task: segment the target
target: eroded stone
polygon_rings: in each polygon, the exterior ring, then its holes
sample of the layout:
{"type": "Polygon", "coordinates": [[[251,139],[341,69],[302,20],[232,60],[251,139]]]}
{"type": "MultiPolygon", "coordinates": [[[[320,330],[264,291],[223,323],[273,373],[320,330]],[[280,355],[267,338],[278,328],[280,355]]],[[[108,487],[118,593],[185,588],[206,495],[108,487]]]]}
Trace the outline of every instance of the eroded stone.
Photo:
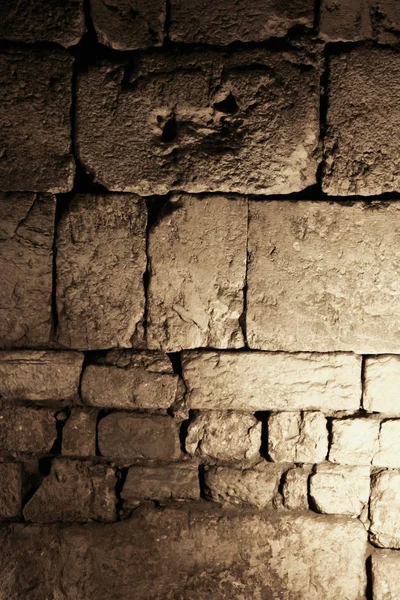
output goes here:
{"type": "Polygon", "coordinates": [[[22,468],[21,464],[8,462],[10,463],[0,463],[0,519],[3,520],[19,518],[21,513],[22,497],[22,468]]]}
{"type": "Polygon", "coordinates": [[[371,412],[381,412],[389,415],[400,416],[400,357],[396,356],[378,356],[374,357],[365,357],[364,379],[363,402],[364,409],[371,412]]]}
{"type": "Polygon", "coordinates": [[[381,547],[400,549],[400,470],[386,470],[373,474],[371,481],[370,513],[371,521],[370,533],[374,543],[381,547]]]}
{"type": "Polygon", "coordinates": [[[289,469],[285,474],[282,487],[282,493],[284,505],[287,508],[291,510],[308,510],[309,506],[308,491],[308,483],[312,470],[312,466],[298,467],[289,469]]]}
{"type": "Polygon", "coordinates": [[[328,432],[326,419],[322,413],[316,412],[283,412],[279,413],[272,413],[268,419],[268,454],[274,462],[318,463],[325,460],[328,450],[328,432]]]}
{"type": "Polygon", "coordinates": [[[96,434],[98,413],[94,410],[85,410],[77,408],[73,408],[69,417],[62,430],[62,455],[73,456],[92,456],[96,455],[96,434]]]}
{"type": "Polygon", "coordinates": [[[329,461],[345,465],[353,465],[366,466],[371,465],[373,459],[378,449],[378,439],[380,427],[380,421],[376,419],[358,418],[353,419],[333,420],[332,425],[332,441],[329,453],[329,461]]]}
{"type": "Polygon", "coordinates": [[[0,453],[3,455],[14,455],[19,453],[46,454],[50,451],[57,437],[56,424],[52,411],[46,410],[38,410],[30,408],[20,407],[13,408],[3,408],[0,412],[0,453]]]}
{"type": "Polygon", "coordinates": [[[381,423],[379,434],[379,448],[373,458],[372,464],[376,466],[395,468],[400,468],[400,420],[388,420],[381,423]]]}
{"type": "Polygon", "coordinates": [[[367,503],[369,498],[370,488],[370,467],[352,467],[339,465],[319,464],[315,466],[315,472],[311,475],[310,484],[310,495],[314,504],[316,509],[320,512],[328,514],[338,514],[359,516],[367,503]]]}
{"type": "Polygon", "coordinates": [[[173,499],[177,500],[200,499],[200,494],[199,477],[197,465],[180,464],[178,463],[172,465],[154,466],[150,467],[144,466],[130,466],[121,496],[127,506],[136,504],[141,500],[145,499],[158,500],[166,500],[173,499]]]}
{"type": "Polygon", "coordinates": [[[371,563],[372,567],[372,576],[373,596],[374,600],[397,600],[400,596],[400,580],[399,576],[400,566],[400,556],[398,552],[392,551],[380,551],[373,554],[371,563]]]}

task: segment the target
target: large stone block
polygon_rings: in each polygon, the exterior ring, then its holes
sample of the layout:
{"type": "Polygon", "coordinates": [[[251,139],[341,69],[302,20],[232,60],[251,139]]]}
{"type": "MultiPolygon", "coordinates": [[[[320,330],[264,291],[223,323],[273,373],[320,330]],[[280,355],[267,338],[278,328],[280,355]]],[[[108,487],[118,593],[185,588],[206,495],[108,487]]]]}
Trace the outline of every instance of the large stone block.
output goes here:
{"type": "Polygon", "coordinates": [[[169,214],[164,214],[159,222],[154,225],[149,238],[150,277],[148,308],[148,347],[170,351],[207,346],[217,348],[236,348],[245,345],[240,322],[244,307],[244,291],[246,270],[248,204],[246,199],[207,196],[202,198],[186,195],[175,195],[169,214]]]}
{"type": "Polygon", "coordinates": [[[399,576],[400,568],[400,553],[395,551],[380,551],[373,554],[371,563],[372,567],[372,578],[373,596],[374,600],[398,600],[400,597],[400,580],[399,576]]]}
{"type": "Polygon", "coordinates": [[[349,419],[334,419],[332,423],[332,439],[329,454],[329,461],[345,465],[351,465],[366,466],[371,465],[373,459],[378,449],[378,442],[380,427],[380,421],[376,419],[358,418],[351,418],[349,419]]]}
{"type": "Polygon", "coordinates": [[[49,195],[38,195],[31,193],[0,193],[0,271],[2,275],[2,284],[0,288],[0,346],[43,346],[50,342],[52,331],[52,290],[53,242],[56,201],[54,197],[49,195]]]}
{"type": "Polygon", "coordinates": [[[250,347],[266,350],[309,351],[323,352],[336,351],[351,351],[368,354],[399,351],[400,331],[396,324],[400,311],[400,298],[396,285],[400,252],[399,242],[400,206],[396,202],[370,205],[358,202],[351,206],[336,203],[303,201],[293,202],[272,201],[268,202],[250,202],[249,248],[250,260],[248,275],[247,336],[250,347]]]}
{"type": "Polygon", "coordinates": [[[146,268],[146,229],[147,213],[144,201],[136,196],[108,195],[78,195],[72,201],[60,222],[57,237],[57,281],[58,339],[65,346],[81,349],[100,349],[114,347],[143,346],[143,320],[145,300],[143,278],[146,268]]]}
{"type": "Polygon", "coordinates": [[[370,488],[370,468],[359,466],[354,467],[337,465],[323,464],[318,464],[310,479],[310,496],[316,509],[320,512],[328,514],[337,514],[359,516],[368,503],[370,488]]]}
{"type": "Polygon", "coordinates": [[[176,463],[171,465],[153,466],[133,466],[129,468],[126,479],[121,493],[121,497],[124,501],[124,505],[130,506],[138,504],[142,500],[153,500],[164,501],[172,499],[179,500],[200,499],[200,494],[199,475],[197,465],[193,465],[184,463],[176,463]]]}
{"type": "Polygon", "coordinates": [[[317,463],[325,460],[328,450],[328,436],[327,421],[323,414],[319,412],[280,412],[278,413],[271,413],[268,419],[268,453],[271,459],[275,462],[317,463]]]}
{"type": "Polygon", "coordinates": [[[373,474],[371,481],[370,514],[371,522],[370,531],[373,542],[378,546],[385,548],[389,548],[400,549],[400,470],[383,470],[373,474]]]}
{"type": "Polygon", "coordinates": [[[397,192],[400,186],[400,156],[398,152],[398,136],[400,132],[400,118],[397,110],[400,100],[400,54],[397,49],[359,46],[347,52],[330,57],[328,90],[329,96],[329,104],[327,116],[327,130],[325,138],[325,164],[323,176],[323,188],[326,193],[333,196],[359,195],[370,196],[390,192],[397,192]],[[394,84],[387,86],[388,80],[394,84]]]}
{"type": "Polygon", "coordinates": [[[38,410],[30,408],[20,407],[7,409],[3,408],[0,412],[0,455],[13,456],[21,453],[40,454],[48,454],[57,438],[56,421],[51,411],[47,410],[38,410]]]}
{"type": "Polygon", "coordinates": [[[70,151],[71,136],[70,112],[72,97],[72,66],[73,58],[66,51],[59,49],[50,49],[32,48],[26,49],[5,49],[0,53],[1,89],[0,99],[2,106],[2,116],[0,120],[2,155],[0,166],[0,189],[6,191],[17,191],[24,190],[57,193],[67,192],[72,188],[75,170],[73,158],[70,151]]]}
{"type": "Polygon", "coordinates": [[[374,357],[365,357],[363,403],[364,409],[371,412],[379,412],[395,416],[400,416],[400,356],[378,356],[374,357]]]}
{"type": "Polygon", "coordinates": [[[283,2],[276,0],[254,0],[250,3],[246,0],[235,0],[231,2],[214,2],[210,0],[170,0],[170,18],[169,35],[172,40],[189,43],[204,43],[226,45],[236,41],[247,42],[260,42],[272,37],[284,37],[292,27],[302,25],[312,27],[314,18],[314,0],[287,0],[283,2]]]}
{"type": "Polygon", "coordinates": [[[7,463],[0,463],[0,520],[13,519],[19,518],[21,514],[22,496],[22,465],[18,463],[9,462],[7,463]]]}
{"type": "Polygon", "coordinates": [[[400,419],[398,420],[387,420],[382,422],[380,426],[379,437],[379,448],[373,458],[372,464],[379,467],[400,468],[400,419]]]}
{"type": "Polygon", "coordinates": [[[183,375],[187,390],[187,399],[191,408],[208,409],[231,409],[247,411],[268,410],[320,410],[325,412],[344,410],[357,410],[360,404],[361,394],[361,360],[358,356],[347,354],[301,354],[234,352],[188,352],[183,354],[183,375]]]}
{"type": "Polygon", "coordinates": [[[205,53],[169,53],[144,55],[137,60],[134,71],[126,73],[124,67],[109,63],[94,66],[79,76],[77,110],[77,150],[81,161],[97,180],[113,191],[135,192],[142,195],[163,194],[175,190],[190,192],[229,192],[267,194],[295,192],[315,183],[318,158],[319,114],[319,61],[304,51],[279,53],[265,50],[244,50],[227,55],[212,51],[205,53]]]}

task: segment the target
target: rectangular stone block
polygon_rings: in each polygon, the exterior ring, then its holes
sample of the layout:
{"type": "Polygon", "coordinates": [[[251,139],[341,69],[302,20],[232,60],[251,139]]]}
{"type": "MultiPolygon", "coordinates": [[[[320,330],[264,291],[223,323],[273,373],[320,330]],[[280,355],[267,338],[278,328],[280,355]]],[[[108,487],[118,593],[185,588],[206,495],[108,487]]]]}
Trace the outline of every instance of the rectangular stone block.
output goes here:
{"type": "Polygon", "coordinates": [[[374,600],[398,600],[400,597],[400,580],[399,576],[400,568],[400,556],[399,552],[393,551],[381,551],[373,553],[371,561],[372,569],[372,578],[373,596],[374,600]]]}
{"type": "Polygon", "coordinates": [[[373,458],[372,464],[378,467],[400,468],[400,419],[398,420],[391,420],[383,421],[380,426],[379,437],[379,442],[378,449],[373,458]]]}
{"type": "Polygon", "coordinates": [[[0,396],[6,400],[27,400],[44,402],[55,400],[72,400],[77,398],[83,359],[83,354],[77,352],[59,351],[0,351],[0,396]]]}
{"type": "Polygon", "coordinates": [[[126,480],[121,493],[121,497],[124,501],[124,506],[134,506],[143,500],[186,500],[193,499],[195,500],[200,498],[200,490],[198,469],[197,465],[183,464],[176,463],[172,465],[154,466],[150,467],[142,466],[133,466],[129,468],[126,480]]]}
{"type": "Polygon", "coordinates": [[[360,405],[361,391],[361,358],[350,354],[310,354],[306,353],[294,354],[258,352],[185,352],[183,356],[183,376],[187,390],[187,400],[190,407],[196,409],[216,409],[252,411],[320,410],[326,412],[345,410],[358,410],[360,405]]]}
{"type": "Polygon", "coordinates": [[[363,400],[363,405],[364,409],[370,412],[378,412],[388,414],[386,415],[400,416],[400,356],[375,356],[375,357],[365,357],[363,400]]]}
{"type": "Polygon", "coordinates": [[[150,348],[172,351],[207,346],[217,348],[237,348],[245,345],[240,321],[244,308],[244,291],[246,271],[248,204],[246,199],[217,196],[200,197],[185,195],[174,195],[169,211],[151,228],[149,240],[150,278],[148,308],[148,344],[150,348]]]}
{"type": "Polygon", "coordinates": [[[283,501],[285,508],[292,510],[307,511],[309,507],[309,499],[308,495],[309,481],[312,470],[312,468],[309,464],[308,466],[298,467],[289,469],[284,476],[282,487],[282,491],[283,501]]]}
{"type": "Polygon", "coordinates": [[[358,466],[354,467],[338,465],[331,465],[327,463],[316,465],[315,470],[310,479],[310,496],[316,509],[320,512],[328,514],[337,514],[359,516],[367,505],[369,499],[370,489],[370,468],[358,466]]]}
{"type": "Polygon", "coordinates": [[[73,408],[69,417],[62,429],[62,454],[68,456],[96,456],[96,445],[97,425],[98,413],[94,410],[85,410],[77,408],[73,408]]]}
{"type": "Polygon", "coordinates": [[[200,192],[235,192],[247,194],[270,194],[295,192],[315,183],[318,162],[319,114],[320,93],[319,84],[319,60],[303,50],[279,54],[270,50],[238,50],[230,55],[212,51],[207,52],[150,54],[138,57],[134,70],[126,72],[124,67],[109,63],[94,66],[80,75],[78,81],[77,148],[80,160],[99,182],[114,191],[134,192],[142,195],[165,194],[171,191],[200,192]]]}
{"type": "Polygon", "coordinates": [[[0,520],[17,519],[21,516],[22,497],[22,466],[18,463],[10,462],[8,463],[0,463],[0,520]]]}
{"type": "Polygon", "coordinates": [[[15,408],[2,408],[0,412],[0,454],[4,456],[14,456],[20,453],[41,454],[48,454],[57,438],[56,421],[51,410],[38,410],[31,408],[17,407],[15,408]]]}
{"type": "Polygon", "coordinates": [[[379,420],[374,418],[351,418],[349,419],[334,419],[332,422],[332,438],[329,453],[329,461],[345,465],[370,466],[378,450],[378,441],[381,424],[379,420]]]}
{"type": "Polygon", "coordinates": [[[145,300],[143,278],[146,268],[146,229],[147,213],[144,201],[136,196],[108,195],[77,195],[72,201],[60,222],[57,234],[57,285],[58,341],[65,346],[85,350],[115,347],[143,346],[143,321],[145,300]]]}
{"type": "Polygon", "coordinates": [[[284,412],[276,413],[272,412],[268,419],[268,455],[275,462],[316,463],[324,461],[327,455],[328,449],[328,436],[327,421],[323,414],[318,412],[284,412]]]}
{"type": "Polygon", "coordinates": [[[329,101],[327,116],[327,128],[324,142],[325,160],[323,176],[323,189],[327,194],[335,196],[358,195],[369,196],[398,191],[400,184],[400,159],[397,140],[400,132],[400,122],[397,111],[400,100],[400,85],[387,85],[388,81],[398,82],[400,77],[400,54],[397,49],[363,46],[359,46],[347,52],[331,56],[329,67],[329,81],[328,85],[329,101]]]}
{"type": "Polygon", "coordinates": [[[53,242],[56,201],[54,196],[29,193],[0,193],[0,271],[2,275],[2,284],[0,288],[0,346],[15,347],[43,346],[50,342],[52,333],[52,288],[53,242]]]}
{"type": "Polygon", "coordinates": [[[322,352],[337,351],[352,351],[362,354],[397,352],[399,348],[400,332],[397,323],[400,312],[400,298],[396,285],[400,252],[399,245],[400,207],[397,202],[367,205],[360,202],[348,206],[337,203],[301,201],[295,202],[254,202],[250,203],[249,246],[250,260],[248,275],[247,312],[247,339],[250,347],[263,350],[310,351],[322,352]]]}
{"type": "Polygon", "coordinates": [[[370,529],[371,539],[375,545],[385,548],[389,548],[400,549],[400,470],[382,470],[372,475],[371,482],[370,513],[371,524],[370,529]]]}
{"type": "Polygon", "coordinates": [[[1,89],[0,100],[3,109],[0,121],[0,144],[3,149],[0,167],[0,191],[17,191],[24,190],[57,193],[67,192],[72,189],[75,169],[73,157],[70,151],[71,136],[70,112],[72,97],[72,68],[73,58],[64,50],[32,47],[28,49],[5,49],[0,52],[1,89]]]}

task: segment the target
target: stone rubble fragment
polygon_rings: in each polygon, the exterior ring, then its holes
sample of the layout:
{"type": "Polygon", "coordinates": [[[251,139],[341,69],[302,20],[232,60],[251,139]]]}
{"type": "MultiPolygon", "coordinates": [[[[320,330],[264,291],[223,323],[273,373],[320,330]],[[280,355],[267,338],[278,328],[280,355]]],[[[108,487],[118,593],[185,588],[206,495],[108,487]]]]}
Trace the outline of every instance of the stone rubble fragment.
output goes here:
{"type": "Polygon", "coordinates": [[[322,413],[316,412],[279,412],[277,413],[271,413],[268,419],[268,453],[271,459],[275,462],[317,463],[325,460],[328,450],[328,432],[326,419],[322,413]]]}
{"type": "Polygon", "coordinates": [[[121,493],[121,497],[124,501],[124,506],[133,506],[137,504],[142,500],[187,500],[191,499],[195,500],[200,498],[199,476],[197,465],[185,464],[176,463],[172,465],[152,466],[133,466],[129,468],[125,482],[121,493]]]}
{"type": "Polygon", "coordinates": [[[337,514],[359,516],[369,499],[370,487],[370,468],[358,466],[354,467],[322,463],[315,466],[315,472],[311,475],[310,484],[310,496],[318,512],[329,514],[337,514]]]}
{"type": "Polygon", "coordinates": [[[62,454],[66,456],[78,456],[87,457],[96,455],[96,437],[98,413],[94,410],[86,410],[78,408],[73,408],[69,417],[62,429],[62,454]]]}
{"type": "Polygon", "coordinates": [[[309,507],[308,490],[308,483],[312,470],[312,466],[304,466],[289,469],[284,476],[282,488],[283,503],[286,508],[292,510],[307,511],[309,507]]]}
{"type": "Polygon", "coordinates": [[[334,419],[332,423],[332,440],[329,453],[329,461],[345,465],[366,466],[371,465],[373,459],[378,449],[378,441],[380,426],[380,421],[376,419],[358,418],[351,418],[347,419],[334,419]]]}
{"type": "Polygon", "coordinates": [[[386,415],[400,416],[400,356],[382,355],[384,356],[365,357],[364,378],[363,403],[364,409],[370,412],[378,412],[388,414],[386,415]]]}
{"type": "Polygon", "coordinates": [[[8,462],[2,462],[0,465],[0,480],[1,484],[0,489],[0,519],[3,520],[16,519],[20,518],[22,501],[22,466],[20,463],[8,462]]]}
{"type": "Polygon", "coordinates": [[[370,514],[371,520],[370,534],[374,544],[384,548],[391,548],[400,549],[400,470],[382,470],[373,474],[371,480],[370,514]]]}
{"type": "Polygon", "coordinates": [[[393,551],[381,551],[373,553],[371,561],[372,573],[372,580],[373,596],[374,600],[398,600],[400,597],[400,580],[399,576],[400,568],[400,556],[399,552],[393,551]]]}
{"type": "Polygon", "coordinates": [[[52,411],[43,409],[37,410],[32,408],[20,407],[13,408],[2,408],[0,411],[0,455],[13,456],[19,453],[44,454],[48,454],[57,438],[56,422],[52,411]]]}

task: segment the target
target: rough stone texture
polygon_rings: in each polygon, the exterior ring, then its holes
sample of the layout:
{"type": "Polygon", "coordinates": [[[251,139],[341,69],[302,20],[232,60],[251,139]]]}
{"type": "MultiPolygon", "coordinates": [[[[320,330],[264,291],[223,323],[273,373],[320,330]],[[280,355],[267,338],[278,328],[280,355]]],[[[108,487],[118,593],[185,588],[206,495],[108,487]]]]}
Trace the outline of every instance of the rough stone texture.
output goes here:
{"type": "Polygon", "coordinates": [[[189,426],[185,444],[186,450],[189,454],[228,462],[253,461],[260,457],[261,435],[261,422],[256,420],[253,416],[244,413],[215,411],[198,414],[189,426]]]}
{"type": "Polygon", "coordinates": [[[400,470],[386,470],[373,474],[371,481],[370,513],[371,523],[370,531],[372,540],[378,546],[383,547],[400,549],[400,470]]]}
{"type": "Polygon", "coordinates": [[[338,514],[358,516],[360,515],[369,498],[370,488],[370,471],[369,467],[352,467],[339,465],[319,464],[315,468],[315,473],[311,475],[310,484],[310,496],[317,510],[320,512],[328,514],[338,514]]]}
{"type": "MultiPolygon", "coordinates": [[[[272,201],[268,202],[250,202],[249,249],[251,259],[248,274],[247,336],[250,347],[266,350],[309,351],[323,352],[338,351],[353,351],[362,354],[399,351],[400,331],[396,324],[400,309],[400,298],[396,285],[400,255],[399,245],[400,207],[397,202],[367,205],[360,202],[347,206],[336,203],[303,201],[295,202],[272,201]]],[[[346,106],[352,106],[350,100],[346,106]]]]}
{"type": "Polygon", "coordinates": [[[118,50],[132,50],[154,46],[161,46],[163,42],[166,13],[166,0],[160,0],[119,0],[90,0],[91,8],[91,15],[99,42],[118,50]]]}
{"type": "Polygon", "coordinates": [[[268,453],[271,459],[276,462],[316,463],[324,461],[327,455],[328,449],[328,432],[326,419],[322,413],[316,412],[304,412],[300,413],[288,412],[282,412],[280,413],[271,413],[268,419],[268,453]]]}
{"type": "Polygon", "coordinates": [[[123,66],[107,63],[92,67],[79,77],[77,111],[77,149],[80,159],[97,180],[111,190],[137,193],[142,195],[163,194],[173,190],[189,192],[229,192],[271,194],[295,192],[315,183],[318,157],[319,107],[319,68],[315,64],[316,59],[303,51],[281,54],[265,50],[236,51],[230,56],[215,52],[150,54],[139,57],[134,70],[126,75],[123,66]]]}
{"type": "Polygon", "coordinates": [[[322,0],[320,12],[320,34],[325,40],[333,42],[340,41],[353,41],[373,39],[383,43],[389,44],[398,42],[400,33],[400,10],[397,0],[322,0]]]}
{"type": "Polygon", "coordinates": [[[62,455],[73,456],[92,456],[96,455],[96,439],[97,421],[98,415],[97,411],[91,410],[85,410],[73,408],[69,417],[62,430],[62,455]]]}
{"type": "Polygon", "coordinates": [[[83,359],[83,355],[77,352],[55,351],[4,351],[0,352],[0,396],[6,400],[17,400],[21,399],[34,401],[73,400],[78,396],[78,390],[83,359]]]}
{"type": "Polygon", "coordinates": [[[136,466],[130,467],[121,493],[121,497],[124,501],[124,506],[135,505],[139,501],[144,499],[159,500],[166,500],[173,499],[178,500],[199,499],[200,495],[199,478],[198,469],[196,465],[188,465],[184,463],[180,464],[147,467],[143,466],[136,466]]]}
{"type": "Polygon", "coordinates": [[[345,465],[351,465],[366,466],[371,465],[374,456],[378,449],[378,439],[380,427],[380,423],[377,419],[357,418],[350,418],[352,419],[333,420],[332,425],[332,441],[329,453],[329,461],[345,465]]]}
{"type": "Polygon", "coordinates": [[[253,514],[246,511],[224,511],[196,506],[190,509],[182,505],[160,511],[151,508],[137,509],[131,518],[115,524],[62,527],[13,526],[9,531],[1,532],[0,557],[0,582],[2,593],[7,600],[19,600],[25,597],[39,598],[64,597],[68,599],[131,600],[133,592],[136,600],[184,598],[188,600],[231,600],[235,598],[278,598],[282,600],[361,600],[365,597],[366,575],[365,569],[366,531],[358,521],[336,517],[276,515],[260,512],[253,514]],[[321,553],[321,540],[325,542],[321,553]]]}
{"type": "Polygon", "coordinates": [[[229,468],[213,467],[206,469],[204,476],[204,480],[207,497],[214,501],[224,503],[236,505],[248,505],[262,509],[267,507],[271,508],[280,503],[282,499],[279,495],[278,490],[282,474],[282,465],[277,465],[265,462],[259,464],[256,468],[242,470],[229,468]]]}
{"type": "Polygon", "coordinates": [[[149,240],[150,277],[148,308],[148,345],[152,348],[174,351],[191,348],[207,347],[222,348],[237,348],[245,345],[240,320],[244,307],[244,291],[246,271],[248,203],[246,199],[215,196],[200,197],[185,195],[175,195],[170,214],[166,214],[152,229],[149,240]]]}
{"type": "Polygon", "coordinates": [[[385,550],[372,554],[372,578],[373,596],[374,600],[398,600],[400,597],[400,580],[399,576],[400,568],[400,553],[393,551],[385,552],[385,550]]]}
{"type": "Polygon", "coordinates": [[[0,288],[0,346],[26,346],[45,345],[50,341],[52,329],[52,308],[51,304],[52,284],[52,253],[56,199],[52,196],[27,193],[0,193],[0,271],[2,275],[2,284],[0,288]]]}
{"type": "Polygon", "coordinates": [[[47,523],[59,521],[76,522],[85,522],[89,520],[110,521],[116,519],[115,474],[113,469],[106,465],[94,465],[81,461],[70,460],[66,461],[57,459],[53,461],[50,473],[43,481],[37,491],[25,506],[23,513],[25,520],[34,522],[47,523]]]}
{"type": "Polygon", "coordinates": [[[19,518],[21,513],[22,497],[22,466],[18,463],[13,463],[0,463],[0,519],[3,520],[19,518]]]}
{"type": "Polygon", "coordinates": [[[379,450],[374,456],[373,461],[373,465],[377,466],[395,468],[400,468],[400,420],[389,420],[381,423],[379,435],[379,450]]]}
{"type": "Polygon", "coordinates": [[[308,491],[308,483],[310,475],[312,471],[312,467],[308,466],[309,467],[300,467],[289,469],[285,475],[282,487],[282,493],[284,505],[287,508],[291,510],[298,510],[303,511],[308,510],[309,506],[308,491]]]}
{"type": "Polygon", "coordinates": [[[52,411],[46,410],[38,410],[30,408],[20,407],[14,408],[2,408],[0,411],[0,454],[5,455],[14,455],[19,453],[46,454],[50,451],[57,437],[56,424],[52,411]]]}
{"type": "Polygon", "coordinates": [[[357,410],[360,404],[361,392],[361,359],[355,355],[337,354],[291,354],[277,353],[189,352],[183,354],[183,375],[187,389],[187,399],[191,408],[230,409],[254,411],[259,410],[281,410],[320,409],[326,412],[341,410],[357,410]]]}
{"type": "Polygon", "coordinates": [[[73,200],[60,222],[57,237],[57,306],[59,323],[58,340],[62,345],[80,349],[98,349],[114,347],[143,346],[143,320],[145,299],[144,295],[143,276],[146,269],[146,208],[143,200],[135,196],[109,195],[78,195],[73,200]]]}
{"type": "MultiPolygon", "coordinates": [[[[329,104],[327,118],[327,132],[325,138],[325,149],[326,161],[323,178],[323,189],[327,194],[340,196],[351,195],[361,195],[370,196],[399,190],[400,181],[400,157],[398,153],[398,134],[400,130],[400,117],[397,110],[400,100],[400,54],[397,49],[365,47],[358,47],[348,52],[330,58],[329,74],[329,104]],[[392,81],[393,85],[387,86],[387,81],[392,81]]],[[[386,224],[391,218],[386,215],[386,224]]]]}
{"type": "Polygon", "coordinates": [[[71,82],[73,57],[63,50],[32,48],[26,49],[5,49],[0,52],[1,88],[0,100],[3,108],[0,122],[2,155],[0,163],[0,189],[6,191],[40,191],[54,193],[67,192],[72,188],[75,168],[73,158],[70,152],[70,130],[71,82]]]}
{"type": "Polygon", "coordinates": [[[167,416],[159,416],[137,415],[123,412],[109,414],[98,423],[98,445],[100,453],[104,456],[109,456],[115,458],[127,458],[157,460],[167,460],[179,458],[180,454],[179,436],[177,426],[173,419],[167,416]]]}
{"type": "Polygon", "coordinates": [[[365,361],[364,374],[363,403],[364,409],[371,412],[381,412],[389,415],[400,416],[400,357],[396,356],[378,356],[374,357],[366,357],[365,361]]]}
{"type": "Polygon", "coordinates": [[[40,42],[44,41],[57,43],[67,47],[78,43],[85,30],[84,24],[83,3],[78,0],[48,0],[44,2],[40,0],[2,0],[0,7],[0,38],[20,42],[40,42]]]}
{"type": "Polygon", "coordinates": [[[236,41],[249,42],[260,42],[272,37],[284,37],[292,27],[300,25],[312,27],[314,18],[314,0],[287,0],[283,3],[279,0],[254,0],[250,3],[246,0],[235,0],[229,4],[207,0],[170,0],[171,18],[169,30],[169,37],[174,41],[190,43],[205,43],[221,45],[226,45],[236,41]]]}

